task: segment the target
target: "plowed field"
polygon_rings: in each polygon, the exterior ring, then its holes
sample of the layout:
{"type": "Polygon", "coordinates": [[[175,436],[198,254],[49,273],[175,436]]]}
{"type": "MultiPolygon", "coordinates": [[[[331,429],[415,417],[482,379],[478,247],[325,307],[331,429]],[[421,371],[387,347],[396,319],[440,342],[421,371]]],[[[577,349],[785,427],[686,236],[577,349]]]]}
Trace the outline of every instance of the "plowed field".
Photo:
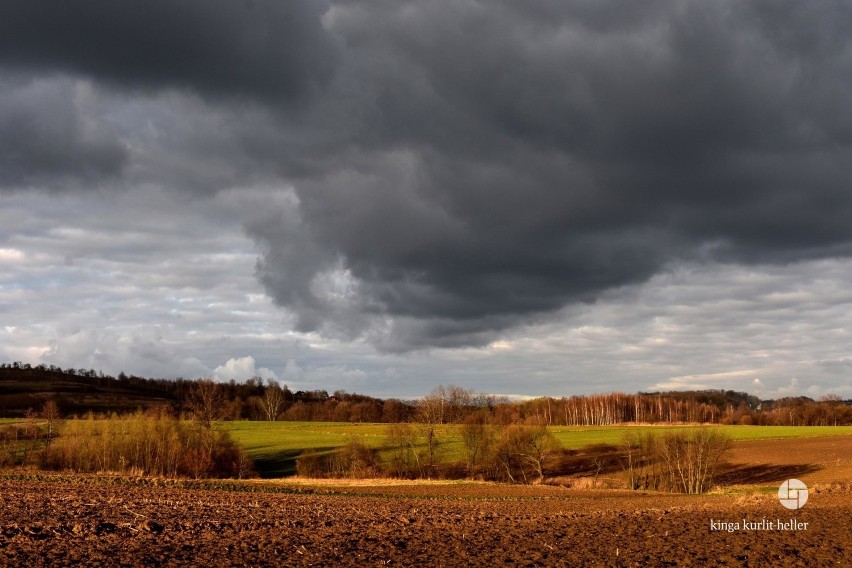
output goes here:
{"type": "Polygon", "coordinates": [[[794,512],[782,507],[774,494],[755,487],[698,497],[617,491],[580,491],[547,486],[523,487],[467,483],[440,484],[380,483],[300,486],[263,482],[229,485],[218,490],[202,489],[190,483],[161,485],[88,477],[50,476],[39,479],[0,478],[0,563],[15,566],[99,565],[108,566],[495,566],[852,566],[852,493],[842,467],[808,452],[805,440],[783,440],[751,465],[784,474],[793,466],[820,463],[819,469],[801,478],[812,487],[806,507],[794,512]],[[807,479],[818,474],[823,484],[807,479]],[[790,459],[793,446],[801,453],[790,459]],[[842,478],[832,479],[831,471],[837,471],[842,478]]]}

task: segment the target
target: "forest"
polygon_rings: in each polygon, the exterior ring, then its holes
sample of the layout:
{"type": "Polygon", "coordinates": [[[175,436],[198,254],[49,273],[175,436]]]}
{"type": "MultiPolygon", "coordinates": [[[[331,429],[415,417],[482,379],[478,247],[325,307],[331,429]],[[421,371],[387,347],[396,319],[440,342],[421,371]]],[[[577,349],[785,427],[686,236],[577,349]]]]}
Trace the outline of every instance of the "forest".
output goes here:
{"type": "Polygon", "coordinates": [[[78,369],[13,362],[0,364],[0,417],[21,417],[42,407],[47,400],[54,401],[61,416],[81,416],[89,412],[107,414],[166,407],[176,415],[190,415],[198,406],[198,392],[203,391],[215,402],[210,405],[210,420],[271,420],[388,423],[400,423],[414,420],[423,401],[435,401],[438,423],[463,423],[474,415],[488,414],[489,422],[498,424],[529,423],[576,426],[634,423],[690,423],[760,425],[823,426],[852,424],[852,401],[845,401],[835,395],[827,395],[817,400],[802,396],[765,401],[747,393],[728,390],[680,391],[625,394],[610,393],[564,397],[542,397],[520,401],[475,392],[455,386],[438,386],[417,400],[383,399],[337,390],[293,391],[275,381],[252,376],[244,381],[214,382],[208,379],[176,379],[146,378],[120,373],[117,378],[91,369],[78,369]]]}

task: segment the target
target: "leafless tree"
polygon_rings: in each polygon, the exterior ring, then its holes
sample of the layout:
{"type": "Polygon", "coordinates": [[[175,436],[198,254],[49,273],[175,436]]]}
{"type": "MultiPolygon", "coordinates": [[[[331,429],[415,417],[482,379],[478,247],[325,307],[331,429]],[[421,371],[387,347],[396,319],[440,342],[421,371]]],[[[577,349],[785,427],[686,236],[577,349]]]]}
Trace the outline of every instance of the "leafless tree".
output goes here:
{"type": "Polygon", "coordinates": [[[220,385],[209,379],[198,379],[190,390],[188,397],[187,404],[195,420],[207,429],[211,429],[215,421],[223,418],[225,410],[224,395],[220,385]]]}
{"type": "Polygon", "coordinates": [[[687,433],[683,432],[663,435],[657,441],[657,452],[662,461],[669,486],[672,490],[690,494],[701,494],[709,489],[719,465],[730,446],[730,439],[718,430],[709,428],[700,428],[687,433]]]}
{"type": "Polygon", "coordinates": [[[508,479],[513,482],[520,480],[526,483],[531,481],[530,476],[535,475],[540,482],[544,477],[544,468],[546,460],[560,447],[558,443],[545,425],[521,425],[517,424],[510,426],[504,431],[499,444],[496,456],[508,479]]]}
{"type": "Polygon", "coordinates": [[[843,402],[841,397],[835,394],[826,394],[820,398],[820,401],[828,406],[829,413],[831,422],[834,426],[838,426],[838,414],[843,402]]]}
{"type": "Polygon", "coordinates": [[[440,386],[418,402],[416,415],[421,437],[425,443],[425,455],[421,461],[422,467],[426,469],[427,475],[430,475],[436,463],[439,447],[441,443],[439,429],[439,425],[443,423],[446,402],[444,386],[440,386]]]}
{"type": "Polygon", "coordinates": [[[46,422],[46,446],[49,447],[56,434],[61,418],[58,406],[54,400],[50,399],[43,404],[40,414],[41,418],[46,422]]]}
{"type": "Polygon", "coordinates": [[[474,477],[477,471],[486,461],[493,448],[495,441],[495,431],[489,420],[490,416],[487,411],[484,410],[468,415],[461,427],[461,436],[465,449],[469,474],[474,477]]]}
{"type": "Polygon", "coordinates": [[[283,390],[276,381],[270,378],[267,382],[263,397],[259,401],[262,411],[267,421],[272,421],[276,420],[283,409],[286,399],[283,390]]]}
{"type": "Polygon", "coordinates": [[[409,423],[395,423],[389,425],[387,429],[387,443],[389,447],[391,468],[398,477],[407,477],[413,474],[423,475],[418,452],[418,435],[416,431],[409,423]]]}

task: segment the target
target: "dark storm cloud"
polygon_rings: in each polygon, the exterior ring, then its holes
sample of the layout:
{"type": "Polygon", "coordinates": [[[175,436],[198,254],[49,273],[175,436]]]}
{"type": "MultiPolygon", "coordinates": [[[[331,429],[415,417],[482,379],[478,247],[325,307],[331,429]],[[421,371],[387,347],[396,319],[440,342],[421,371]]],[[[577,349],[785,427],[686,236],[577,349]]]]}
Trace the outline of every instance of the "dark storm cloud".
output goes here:
{"type": "MultiPolygon", "coordinates": [[[[271,296],[297,316],[299,328],[347,337],[363,337],[388,350],[484,344],[508,328],[538,320],[576,302],[595,302],[603,291],[644,282],[678,262],[707,261],[777,263],[852,253],[852,105],[848,105],[852,84],[852,9],[844,2],[717,2],[499,1],[484,3],[464,0],[308,2],[189,2],[110,3],[91,0],[47,11],[40,2],[5,2],[0,33],[1,62],[22,69],[56,69],[96,77],[108,85],[190,88],[216,111],[202,142],[188,152],[163,137],[142,169],[170,172],[180,167],[157,168],[168,156],[194,164],[193,185],[238,186],[277,178],[283,196],[246,218],[246,230],[264,247],[257,274],[271,296]],[[267,107],[258,123],[242,121],[249,96],[267,107]],[[234,155],[223,176],[203,175],[234,155]],[[279,105],[296,97],[299,105],[279,105]]],[[[182,130],[195,131],[189,109],[182,130]]]]}
{"type": "Polygon", "coordinates": [[[103,179],[114,179],[120,174],[127,160],[127,151],[116,135],[106,125],[83,116],[74,103],[75,87],[72,81],[25,79],[7,76],[0,86],[0,190],[32,186],[45,186],[53,188],[66,184],[77,186],[81,183],[91,184],[103,179]]]}
{"type": "Polygon", "coordinates": [[[594,301],[603,290],[638,283],[678,261],[707,260],[778,262],[849,254],[852,237],[852,168],[852,106],[847,104],[852,80],[848,5],[835,2],[659,2],[630,5],[606,2],[375,2],[337,3],[327,16],[328,26],[345,42],[347,68],[359,70],[345,105],[361,120],[335,133],[346,142],[319,171],[293,177],[300,205],[302,237],[333,253],[325,262],[314,254],[302,255],[268,225],[251,230],[270,246],[259,274],[273,296],[302,316],[305,329],[322,329],[352,319],[345,327],[370,335],[388,349],[487,342],[498,331],[552,312],[575,301],[594,301]],[[319,274],[345,267],[349,295],[323,295],[314,285],[319,274]]]}
{"type": "Polygon", "coordinates": [[[118,2],[107,0],[83,0],[72,2],[49,2],[41,0],[3,0],[0,4],[0,64],[18,68],[57,70],[82,73],[113,83],[151,89],[170,87],[188,88],[208,94],[242,95],[280,102],[305,95],[308,89],[325,80],[331,70],[334,50],[321,28],[319,18],[326,4],[318,1],[230,0],[211,2],[204,0],[129,0],[118,2]]]}

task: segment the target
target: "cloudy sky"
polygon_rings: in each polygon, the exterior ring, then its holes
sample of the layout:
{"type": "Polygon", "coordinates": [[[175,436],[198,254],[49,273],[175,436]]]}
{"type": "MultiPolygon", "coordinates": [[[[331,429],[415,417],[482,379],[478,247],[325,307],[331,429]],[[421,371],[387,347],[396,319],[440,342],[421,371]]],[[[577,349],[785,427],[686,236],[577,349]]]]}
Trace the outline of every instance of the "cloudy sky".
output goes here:
{"type": "Polygon", "coordinates": [[[852,394],[852,6],[838,0],[787,1],[429,0],[221,0],[82,0],[52,3],[0,0],[0,359],[161,377],[276,378],[298,389],[341,389],[381,396],[417,396],[448,383],[484,392],[528,396],[664,389],[713,388],[743,390],[762,396],[852,394]]]}

